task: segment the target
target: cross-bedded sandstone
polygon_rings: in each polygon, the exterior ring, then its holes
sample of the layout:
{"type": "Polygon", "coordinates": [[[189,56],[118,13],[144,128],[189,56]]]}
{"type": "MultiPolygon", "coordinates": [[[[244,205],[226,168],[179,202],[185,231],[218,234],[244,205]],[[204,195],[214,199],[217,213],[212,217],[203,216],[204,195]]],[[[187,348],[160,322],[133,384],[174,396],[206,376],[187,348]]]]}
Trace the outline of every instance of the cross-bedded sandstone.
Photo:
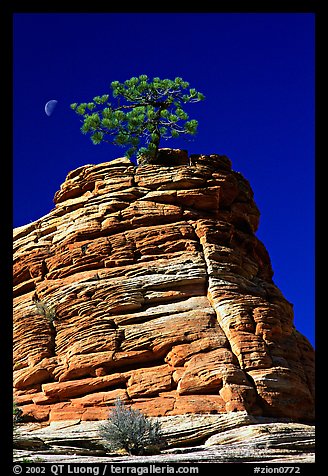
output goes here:
{"type": "Polygon", "coordinates": [[[172,415],[188,413],[220,413],[245,410],[251,414],[288,417],[298,420],[312,420],[314,404],[314,355],[310,343],[294,329],[292,305],[285,299],[272,280],[273,273],[268,252],[256,236],[259,214],[250,185],[240,173],[232,171],[229,159],[219,155],[193,155],[181,165],[172,166],[156,165],[136,166],[126,157],[98,165],[86,165],[71,172],[55,196],[55,208],[35,222],[14,230],[14,374],[15,400],[22,410],[25,419],[47,420],[70,419],[93,420],[107,418],[108,408],[118,396],[149,415],[172,415]]]}

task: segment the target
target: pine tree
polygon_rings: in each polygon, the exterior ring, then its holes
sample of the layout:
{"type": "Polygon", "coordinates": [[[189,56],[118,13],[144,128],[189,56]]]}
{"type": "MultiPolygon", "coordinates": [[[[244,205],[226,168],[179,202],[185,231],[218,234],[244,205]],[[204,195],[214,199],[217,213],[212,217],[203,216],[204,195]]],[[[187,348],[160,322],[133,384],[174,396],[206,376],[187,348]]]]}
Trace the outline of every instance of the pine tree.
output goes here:
{"type": "Polygon", "coordinates": [[[198,123],[195,119],[189,120],[189,116],[184,110],[182,106],[187,103],[195,103],[205,99],[204,95],[189,87],[189,83],[178,77],[172,80],[155,77],[151,82],[145,74],[138,77],[133,77],[122,83],[115,81],[110,84],[114,103],[109,102],[109,94],[94,97],[92,102],[84,103],[72,103],[71,108],[81,117],[82,125],[81,130],[82,134],[89,134],[93,144],[99,144],[103,142],[107,142],[127,148],[126,154],[128,158],[137,155],[137,158],[148,157],[150,163],[156,158],[161,138],[166,139],[196,134],[198,123]]]}

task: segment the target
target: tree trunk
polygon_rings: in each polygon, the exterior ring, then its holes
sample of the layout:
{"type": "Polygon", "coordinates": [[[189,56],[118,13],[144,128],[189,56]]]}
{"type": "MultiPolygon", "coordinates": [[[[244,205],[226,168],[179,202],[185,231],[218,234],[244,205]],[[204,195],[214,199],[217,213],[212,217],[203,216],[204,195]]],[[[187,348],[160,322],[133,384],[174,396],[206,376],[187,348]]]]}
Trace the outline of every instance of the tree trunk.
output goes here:
{"type": "Polygon", "coordinates": [[[151,160],[152,163],[156,163],[156,160],[158,153],[160,141],[160,133],[158,132],[156,132],[157,136],[157,139],[153,142],[155,146],[154,154],[151,160]]]}

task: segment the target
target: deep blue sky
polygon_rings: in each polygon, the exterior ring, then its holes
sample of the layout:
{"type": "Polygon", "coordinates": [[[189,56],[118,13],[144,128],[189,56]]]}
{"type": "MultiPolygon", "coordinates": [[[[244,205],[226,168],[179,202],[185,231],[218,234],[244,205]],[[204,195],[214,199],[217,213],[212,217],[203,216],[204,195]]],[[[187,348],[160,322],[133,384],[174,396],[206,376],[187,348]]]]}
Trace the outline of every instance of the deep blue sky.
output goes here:
{"type": "Polygon", "coordinates": [[[160,146],[186,148],[189,153],[226,154],[232,161],[234,170],[241,172],[251,183],[261,215],[258,236],[268,249],[274,270],[274,281],[294,307],[296,328],[314,344],[314,193],[315,149],[314,145],[315,15],[310,13],[43,13],[16,13],[14,18],[13,66],[14,80],[14,226],[20,226],[47,214],[53,207],[53,197],[69,171],[82,165],[101,163],[124,155],[124,150],[107,144],[94,146],[88,137],[81,134],[78,116],[69,108],[69,103],[87,101],[108,91],[112,80],[123,80],[146,73],[149,77],[171,78],[181,77],[206,96],[205,102],[188,106],[190,117],[199,120],[198,135],[190,142],[177,140],[165,141],[160,146]],[[45,103],[51,99],[59,100],[54,113],[49,118],[44,111],[45,103]]]}

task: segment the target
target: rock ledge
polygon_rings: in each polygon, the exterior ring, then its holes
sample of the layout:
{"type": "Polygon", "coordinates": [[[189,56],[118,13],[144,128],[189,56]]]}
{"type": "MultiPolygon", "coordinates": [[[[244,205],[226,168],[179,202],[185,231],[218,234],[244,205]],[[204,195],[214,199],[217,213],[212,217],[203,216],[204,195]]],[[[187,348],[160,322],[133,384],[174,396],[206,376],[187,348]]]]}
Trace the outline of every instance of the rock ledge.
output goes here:
{"type": "Polygon", "coordinates": [[[180,415],[160,418],[164,435],[167,441],[167,449],[156,455],[146,456],[129,456],[107,452],[106,443],[100,436],[98,430],[101,422],[76,422],[68,421],[56,422],[42,428],[40,424],[33,423],[20,425],[16,432],[14,442],[14,460],[18,462],[25,458],[42,462],[80,463],[93,462],[141,463],[198,462],[258,462],[311,463],[315,462],[314,453],[315,426],[247,415],[244,411],[228,415],[180,415]]]}

